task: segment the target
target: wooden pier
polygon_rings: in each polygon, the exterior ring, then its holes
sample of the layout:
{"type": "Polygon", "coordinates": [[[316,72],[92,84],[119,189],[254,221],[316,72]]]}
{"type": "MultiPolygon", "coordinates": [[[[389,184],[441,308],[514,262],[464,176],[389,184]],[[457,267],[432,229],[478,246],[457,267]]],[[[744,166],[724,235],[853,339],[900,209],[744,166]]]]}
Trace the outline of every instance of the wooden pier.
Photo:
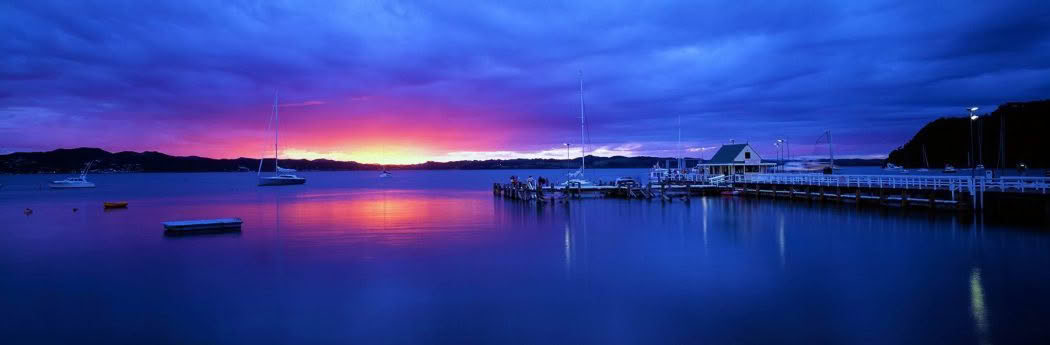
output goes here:
{"type": "Polygon", "coordinates": [[[697,181],[679,181],[638,185],[563,185],[536,187],[523,183],[493,185],[493,193],[506,199],[545,202],[566,198],[600,198],[682,200],[687,201],[690,196],[720,194],[799,200],[812,200],[892,207],[909,207],[969,211],[1014,209],[1019,207],[1050,215],[1050,177],[985,177],[926,175],[840,175],[775,173],[770,174],[745,174],[711,177],[697,181]]]}
{"type": "Polygon", "coordinates": [[[494,195],[509,199],[531,201],[545,202],[563,199],[596,198],[641,199],[661,199],[665,200],[700,195],[716,194],[728,187],[708,184],[648,184],[643,186],[635,184],[627,185],[564,185],[537,187],[522,183],[514,184],[504,184],[494,183],[493,188],[494,195]]]}
{"type": "Polygon", "coordinates": [[[1002,177],[998,178],[932,175],[835,175],[813,174],[745,174],[733,176],[727,182],[735,190],[745,195],[826,200],[857,203],[875,203],[880,205],[906,207],[911,206],[968,210],[984,209],[990,200],[1021,199],[1044,202],[1050,199],[1050,179],[1043,177],[1002,177]]]}

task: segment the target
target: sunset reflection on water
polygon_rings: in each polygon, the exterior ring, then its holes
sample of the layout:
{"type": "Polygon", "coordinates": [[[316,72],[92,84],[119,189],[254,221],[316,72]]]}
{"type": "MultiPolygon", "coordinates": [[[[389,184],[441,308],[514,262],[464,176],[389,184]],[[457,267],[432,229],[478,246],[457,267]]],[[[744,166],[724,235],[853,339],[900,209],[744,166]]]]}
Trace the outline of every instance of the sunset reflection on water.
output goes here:
{"type": "Polygon", "coordinates": [[[426,193],[407,191],[361,191],[341,195],[309,196],[275,202],[271,222],[287,239],[307,245],[322,245],[326,243],[370,241],[394,245],[407,245],[428,239],[437,240],[457,236],[457,233],[484,231],[492,228],[492,205],[470,195],[426,193]]]}

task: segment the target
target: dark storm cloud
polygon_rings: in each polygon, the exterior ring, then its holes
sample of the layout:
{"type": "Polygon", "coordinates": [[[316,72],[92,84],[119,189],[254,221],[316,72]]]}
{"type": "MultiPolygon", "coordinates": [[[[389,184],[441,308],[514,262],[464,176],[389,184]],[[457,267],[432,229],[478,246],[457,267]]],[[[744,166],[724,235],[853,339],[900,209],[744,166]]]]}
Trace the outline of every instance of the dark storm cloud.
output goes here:
{"type": "Polygon", "coordinates": [[[508,127],[529,130],[512,132],[495,148],[464,139],[463,151],[546,150],[574,137],[578,71],[584,71],[591,138],[595,145],[642,144],[636,152],[666,154],[680,114],[688,146],[712,146],[732,138],[762,142],[786,136],[808,144],[827,129],[832,129],[846,154],[883,154],[905,140],[925,122],[975,104],[988,108],[1002,102],[1048,98],[1050,89],[1050,7],[1039,1],[967,2],[864,1],[765,2],[548,2],[490,3],[437,2],[101,1],[11,1],[0,4],[0,27],[6,35],[0,47],[0,149],[43,149],[74,145],[107,145],[115,149],[150,149],[192,144],[192,136],[200,131],[258,131],[259,113],[276,88],[292,103],[316,102],[330,111],[310,119],[323,127],[335,119],[360,118],[396,105],[398,119],[468,125],[484,123],[495,132],[508,127]]]}

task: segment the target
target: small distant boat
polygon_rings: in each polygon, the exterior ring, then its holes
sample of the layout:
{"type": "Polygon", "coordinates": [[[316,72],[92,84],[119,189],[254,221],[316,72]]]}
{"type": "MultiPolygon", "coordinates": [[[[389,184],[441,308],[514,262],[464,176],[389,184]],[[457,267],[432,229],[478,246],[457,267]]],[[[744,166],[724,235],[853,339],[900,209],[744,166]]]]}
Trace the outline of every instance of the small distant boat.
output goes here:
{"type": "Polygon", "coordinates": [[[615,185],[618,187],[630,187],[638,185],[638,182],[632,177],[620,177],[615,180],[615,185]]]}
{"type": "Polygon", "coordinates": [[[883,170],[890,171],[900,171],[904,170],[903,167],[895,165],[896,164],[891,163],[887,163],[883,170]]]}
{"type": "Polygon", "coordinates": [[[950,164],[946,164],[943,170],[943,173],[956,173],[957,171],[957,169],[953,166],[950,164]]]}
{"type": "MultiPolygon", "coordinates": [[[[278,159],[278,138],[279,128],[278,105],[276,92],[275,94],[273,109],[274,131],[275,129],[274,143],[275,165],[275,176],[258,177],[258,186],[271,186],[294,185],[304,184],[307,179],[291,174],[297,170],[283,168],[279,166],[278,159]]],[[[261,175],[261,170],[264,158],[261,158],[257,175],[261,175]]]]}
{"type": "Polygon", "coordinates": [[[59,180],[53,181],[49,184],[50,188],[55,189],[63,189],[86,188],[93,188],[97,186],[93,183],[86,180],[86,174],[90,166],[89,162],[82,171],[78,177],[70,177],[63,180],[59,180]]]}
{"type": "Polygon", "coordinates": [[[984,170],[985,168],[986,167],[982,164],[977,164],[979,165],[976,165],[975,169],[980,170],[984,170]]]}
{"type": "Polygon", "coordinates": [[[384,171],[381,172],[379,176],[381,178],[387,178],[392,177],[392,173],[389,172],[384,170],[384,171]]]}
{"type": "Polygon", "coordinates": [[[571,178],[559,184],[559,186],[564,187],[571,187],[569,188],[582,187],[595,186],[595,184],[589,181],[584,179],[575,178],[571,178]]]}
{"type": "Polygon", "coordinates": [[[108,209],[121,208],[125,208],[128,206],[128,202],[124,201],[120,201],[122,202],[104,202],[103,204],[104,208],[108,209]]]}

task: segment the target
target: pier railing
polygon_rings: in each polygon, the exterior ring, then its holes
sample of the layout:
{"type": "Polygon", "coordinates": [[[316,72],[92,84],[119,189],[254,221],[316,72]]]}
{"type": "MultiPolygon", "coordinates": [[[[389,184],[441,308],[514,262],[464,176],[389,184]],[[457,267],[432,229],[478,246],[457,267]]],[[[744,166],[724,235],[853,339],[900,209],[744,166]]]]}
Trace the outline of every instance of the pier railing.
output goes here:
{"type": "Polygon", "coordinates": [[[1011,176],[991,178],[983,177],[929,175],[836,175],[814,174],[743,174],[734,176],[726,182],[735,183],[758,183],[786,185],[839,187],[857,187],[934,190],[963,191],[975,193],[990,192],[1046,193],[1050,187],[1050,178],[1042,177],[1031,177],[1011,176]]]}

